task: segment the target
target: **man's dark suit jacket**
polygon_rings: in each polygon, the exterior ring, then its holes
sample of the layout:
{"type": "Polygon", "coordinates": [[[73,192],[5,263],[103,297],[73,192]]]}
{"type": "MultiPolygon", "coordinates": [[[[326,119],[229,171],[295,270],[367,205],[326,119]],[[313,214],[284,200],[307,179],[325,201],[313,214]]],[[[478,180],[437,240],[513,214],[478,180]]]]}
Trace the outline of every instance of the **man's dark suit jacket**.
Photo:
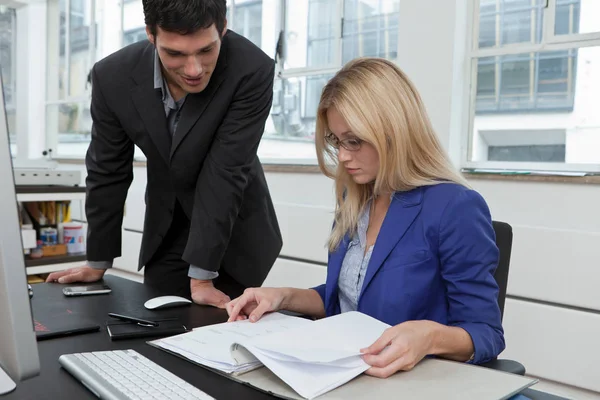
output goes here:
{"type": "Polygon", "coordinates": [[[89,261],[110,261],[121,255],[121,234],[124,204],[133,175],[134,143],[143,151],[147,159],[146,213],[138,270],[148,263],[169,229],[177,199],[191,223],[189,237],[182,259],[186,262],[210,271],[224,270],[244,286],[261,286],[282,247],[281,235],[262,167],[257,156],[257,150],[271,106],[273,94],[274,62],[251,42],[230,30],[224,36],[218,62],[208,85],[201,93],[188,95],[173,138],[169,133],[161,96],[154,87],[153,72],[155,47],[148,41],[133,44],[96,63],[92,71],[92,94],[91,111],[93,119],[92,138],[86,157],[87,175],[86,215],[89,224],[87,254],[89,261]]]}

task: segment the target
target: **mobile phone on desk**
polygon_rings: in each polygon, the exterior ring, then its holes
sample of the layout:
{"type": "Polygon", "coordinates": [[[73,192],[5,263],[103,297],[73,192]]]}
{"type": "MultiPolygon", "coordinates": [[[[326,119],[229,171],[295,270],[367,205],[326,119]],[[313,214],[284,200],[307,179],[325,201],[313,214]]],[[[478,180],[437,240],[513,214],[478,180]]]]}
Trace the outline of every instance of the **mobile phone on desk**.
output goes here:
{"type": "Polygon", "coordinates": [[[67,287],[63,288],[63,294],[70,297],[73,296],[91,295],[106,294],[110,293],[112,290],[108,285],[104,284],[94,284],[96,285],[79,286],[75,286],[67,287]]]}

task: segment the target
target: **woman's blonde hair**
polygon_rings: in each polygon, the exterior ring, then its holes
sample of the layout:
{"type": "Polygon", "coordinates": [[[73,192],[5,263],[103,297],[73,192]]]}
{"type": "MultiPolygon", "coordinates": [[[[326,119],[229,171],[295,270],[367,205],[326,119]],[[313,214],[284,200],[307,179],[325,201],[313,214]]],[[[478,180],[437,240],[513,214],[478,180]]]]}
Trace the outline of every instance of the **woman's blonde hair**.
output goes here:
{"type": "Polygon", "coordinates": [[[453,182],[467,186],[466,182],[453,166],[437,138],[419,94],[407,76],[393,62],[377,58],[358,58],[346,64],[327,84],[323,89],[317,113],[315,140],[319,166],[322,172],[336,181],[336,197],[335,224],[329,239],[328,248],[333,252],[347,233],[354,234],[360,213],[371,197],[384,193],[408,191],[417,187],[447,182],[453,182]],[[326,112],[331,108],[337,110],[356,137],[374,146],[379,156],[380,165],[375,181],[370,184],[356,184],[344,167],[337,162],[337,151],[326,143],[325,137],[329,132],[326,112]]]}

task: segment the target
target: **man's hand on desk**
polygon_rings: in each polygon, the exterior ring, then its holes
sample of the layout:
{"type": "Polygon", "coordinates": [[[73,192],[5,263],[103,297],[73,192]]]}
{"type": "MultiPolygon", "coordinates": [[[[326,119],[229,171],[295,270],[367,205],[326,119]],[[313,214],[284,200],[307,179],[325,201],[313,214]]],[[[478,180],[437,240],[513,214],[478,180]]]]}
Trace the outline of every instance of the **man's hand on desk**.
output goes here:
{"type": "Polygon", "coordinates": [[[212,280],[201,280],[190,278],[190,286],[192,299],[195,303],[203,305],[209,305],[223,309],[230,300],[229,296],[214,287],[212,280]]]}
{"type": "Polygon", "coordinates": [[[101,269],[95,269],[88,266],[84,266],[51,273],[47,278],[45,282],[71,283],[76,282],[95,282],[103,278],[105,270],[101,269]]]}

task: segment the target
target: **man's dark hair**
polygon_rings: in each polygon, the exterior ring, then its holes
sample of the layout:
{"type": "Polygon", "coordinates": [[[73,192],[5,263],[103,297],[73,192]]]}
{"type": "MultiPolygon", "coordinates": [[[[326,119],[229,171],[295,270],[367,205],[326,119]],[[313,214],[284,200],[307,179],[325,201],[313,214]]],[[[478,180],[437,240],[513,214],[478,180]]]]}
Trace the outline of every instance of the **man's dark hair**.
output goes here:
{"type": "Polygon", "coordinates": [[[227,8],[226,7],[226,0],[143,0],[143,7],[145,18],[145,23],[149,28],[152,35],[156,36],[157,26],[166,31],[182,34],[188,34],[193,33],[199,30],[208,28],[214,24],[220,35],[223,31],[225,24],[227,8]]]}

